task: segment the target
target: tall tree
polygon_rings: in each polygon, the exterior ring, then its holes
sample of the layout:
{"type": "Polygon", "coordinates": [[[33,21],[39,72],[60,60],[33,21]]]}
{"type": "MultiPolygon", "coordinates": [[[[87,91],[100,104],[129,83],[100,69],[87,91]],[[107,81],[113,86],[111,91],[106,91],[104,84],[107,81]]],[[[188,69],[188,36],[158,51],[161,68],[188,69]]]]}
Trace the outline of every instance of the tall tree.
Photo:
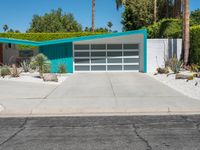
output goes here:
{"type": "Polygon", "coordinates": [[[95,28],[94,22],[95,18],[95,0],[92,0],[92,32],[94,32],[95,28]]]}
{"type": "Polygon", "coordinates": [[[3,29],[5,33],[9,28],[8,25],[4,24],[6,25],[3,25],[3,29]]]}
{"type": "Polygon", "coordinates": [[[141,0],[126,0],[126,3],[124,4],[125,10],[122,15],[122,19],[123,29],[124,31],[140,29],[140,28],[145,27],[152,24],[154,19],[153,18],[153,13],[154,13],[153,9],[154,9],[153,5],[153,1],[141,0]]]}
{"type": "Polygon", "coordinates": [[[200,25],[200,9],[198,9],[193,11],[192,11],[190,15],[190,18],[192,25],[200,25]]]}
{"type": "Polygon", "coordinates": [[[154,0],[154,22],[158,21],[157,20],[157,0],[154,0]]]}
{"type": "Polygon", "coordinates": [[[29,27],[28,32],[53,32],[51,33],[60,32],[71,32],[82,31],[82,29],[81,25],[77,22],[72,14],[69,14],[63,13],[62,9],[56,9],[58,10],[53,10],[49,13],[45,13],[43,16],[35,15],[33,17],[30,28],[29,27]]]}
{"type": "Polygon", "coordinates": [[[189,0],[184,0],[182,1],[183,3],[183,44],[184,60],[184,64],[185,66],[188,65],[189,56],[190,40],[190,34],[189,30],[190,26],[190,22],[189,18],[190,20],[189,7],[189,0]]]}

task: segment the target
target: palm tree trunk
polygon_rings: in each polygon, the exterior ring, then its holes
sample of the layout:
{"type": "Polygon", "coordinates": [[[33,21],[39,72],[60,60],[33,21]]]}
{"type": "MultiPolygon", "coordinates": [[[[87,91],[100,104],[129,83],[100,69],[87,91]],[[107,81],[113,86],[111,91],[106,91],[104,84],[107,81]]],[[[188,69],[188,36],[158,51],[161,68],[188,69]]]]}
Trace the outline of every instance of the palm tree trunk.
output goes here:
{"type": "Polygon", "coordinates": [[[157,20],[157,0],[154,0],[154,22],[158,21],[157,20]]]}
{"type": "Polygon", "coordinates": [[[189,55],[190,41],[190,37],[189,26],[190,28],[189,21],[190,18],[189,13],[189,0],[183,0],[183,44],[184,60],[184,66],[188,65],[189,55]]]}
{"type": "Polygon", "coordinates": [[[95,0],[92,0],[92,32],[94,32],[94,20],[95,6],[95,0]]]}

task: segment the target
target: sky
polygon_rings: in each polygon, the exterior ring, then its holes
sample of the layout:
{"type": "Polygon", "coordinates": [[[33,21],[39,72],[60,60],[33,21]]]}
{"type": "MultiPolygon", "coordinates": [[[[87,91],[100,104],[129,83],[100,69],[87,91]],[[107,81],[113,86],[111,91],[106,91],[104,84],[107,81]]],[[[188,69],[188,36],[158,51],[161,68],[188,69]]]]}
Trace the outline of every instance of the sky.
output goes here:
{"type": "MultiPolygon", "coordinates": [[[[0,32],[3,32],[2,25],[6,24],[11,28],[15,30],[20,30],[21,32],[25,32],[28,28],[30,25],[32,17],[35,14],[42,15],[47,12],[49,12],[53,9],[63,8],[62,9],[63,11],[67,13],[72,13],[77,21],[81,24],[84,29],[86,26],[90,27],[91,25],[91,0],[1,0],[0,9],[0,32]]],[[[118,12],[116,9],[115,0],[96,0],[95,17],[95,27],[106,27],[108,21],[112,21],[113,25],[112,29],[115,30],[121,31],[122,27],[121,22],[121,15],[123,11],[122,7],[118,12]]],[[[200,8],[200,0],[190,0],[190,9],[193,10],[199,8],[200,8]]]]}

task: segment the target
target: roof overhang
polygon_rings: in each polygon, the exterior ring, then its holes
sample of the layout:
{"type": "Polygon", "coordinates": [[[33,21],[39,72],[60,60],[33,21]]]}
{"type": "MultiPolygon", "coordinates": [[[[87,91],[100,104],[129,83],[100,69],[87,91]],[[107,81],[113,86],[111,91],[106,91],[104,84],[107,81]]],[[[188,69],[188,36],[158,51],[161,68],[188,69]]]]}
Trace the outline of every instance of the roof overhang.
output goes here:
{"type": "Polygon", "coordinates": [[[52,45],[66,43],[82,41],[90,40],[95,39],[109,38],[113,37],[126,36],[136,34],[144,34],[146,37],[147,31],[145,29],[143,30],[137,30],[125,32],[115,33],[102,34],[98,35],[86,36],[72,38],[68,38],[55,40],[44,41],[38,42],[26,40],[13,39],[7,38],[0,38],[0,43],[6,43],[17,44],[29,46],[36,46],[36,47],[48,45],[52,45]]]}

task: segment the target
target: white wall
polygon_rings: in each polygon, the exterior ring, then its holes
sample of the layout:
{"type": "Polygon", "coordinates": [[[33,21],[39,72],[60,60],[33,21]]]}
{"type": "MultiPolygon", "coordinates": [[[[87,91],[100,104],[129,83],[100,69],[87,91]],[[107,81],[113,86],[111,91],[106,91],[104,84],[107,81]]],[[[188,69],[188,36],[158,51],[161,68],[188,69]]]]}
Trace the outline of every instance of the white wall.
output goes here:
{"type": "Polygon", "coordinates": [[[176,58],[180,59],[181,58],[182,44],[182,39],[148,39],[147,42],[147,72],[155,72],[158,67],[164,67],[164,60],[166,60],[173,57],[173,55],[178,57],[176,58]]]}

